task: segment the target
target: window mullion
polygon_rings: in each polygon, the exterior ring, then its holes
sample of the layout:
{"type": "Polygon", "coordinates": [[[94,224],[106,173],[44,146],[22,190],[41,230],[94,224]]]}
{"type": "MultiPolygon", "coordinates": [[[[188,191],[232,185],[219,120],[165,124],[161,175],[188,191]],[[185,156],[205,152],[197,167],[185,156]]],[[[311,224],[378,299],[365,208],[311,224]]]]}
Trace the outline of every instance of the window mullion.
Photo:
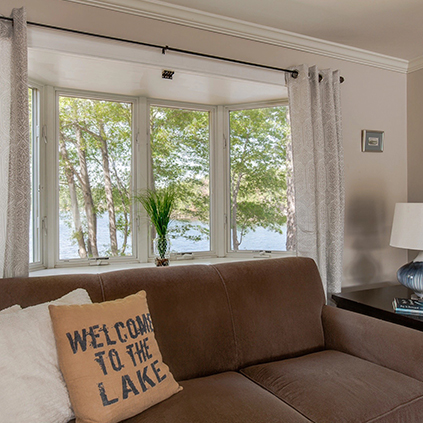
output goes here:
{"type": "Polygon", "coordinates": [[[55,268],[58,247],[57,242],[57,219],[56,215],[57,207],[57,188],[56,184],[57,178],[57,153],[55,140],[56,128],[56,94],[53,86],[46,86],[44,90],[44,119],[43,123],[45,128],[44,137],[44,145],[45,149],[40,162],[45,164],[42,167],[44,171],[45,191],[48,195],[44,195],[42,219],[42,231],[43,245],[44,265],[48,268],[55,268]]]}
{"type": "Polygon", "coordinates": [[[213,145],[213,159],[211,172],[213,176],[214,187],[211,199],[214,212],[212,226],[215,250],[218,257],[225,257],[227,250],[227,226],[225,217],[227,212],[226,208],[228,191],[227,157],[228,153],[227,145],[225,141],[227,138],[226,128],[228,120],[227,119],[224,106],[218,106],[216,114],[215,135],[213,145]]]}
{"type": "Polygon", "coordinates": [[[40,112],[39,91],[34,89],[33,104],[33,133],[32,166],[33,182],[32,186],[33,194],[32,205],[33,213],[32,211],[33,221],[31,223],[33,226],[33,255],[34,263],[40,263],[40,251],[41,247],[40,236],[40,196],[41,192],[40,171],[40,165],[39,161],[40,157],[40,135],[41,130],[40,125],[40,112]]]}
{"type": "MultiPolygon", "coordinates": [[[[134,186],[134,193],[147,189],[149,186],[149,165],[151,152],[149,146],[149,104],[145,97],[138,98],[138,113],[134,113],[138,121],[138,128],[135,159],[134,174],[134,179],[136,182],[134,186]]],[[[137,229],[138,235],[137,243],[138,249],[138,257],[141,262],[148,262],[149,256],[149,228],[148,221],[145,217],[145,213],[137,200],[134,204],[134,225],[137,229]]]]}

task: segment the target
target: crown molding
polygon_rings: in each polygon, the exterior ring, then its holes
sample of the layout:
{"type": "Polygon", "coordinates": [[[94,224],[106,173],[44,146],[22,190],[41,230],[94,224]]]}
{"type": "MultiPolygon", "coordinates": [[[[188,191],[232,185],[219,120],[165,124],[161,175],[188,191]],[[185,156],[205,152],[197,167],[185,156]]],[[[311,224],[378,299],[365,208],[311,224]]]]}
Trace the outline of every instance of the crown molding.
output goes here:
{"type": "Polygon", "coordinates": [[[409,73],[423,69],[423,56],[420,56],[409,61],[408,71],[409,73]]]}
{"type": "Polygon", "coordinates": [[[63,0],[65,1],[98,7],[148,18],[237,37],[319,55],[384,69],[402,73],[408,73],[409,62],[406,60],[319,39],[269,27],[197,10],[171,4],[158,0],[63,0]]]}

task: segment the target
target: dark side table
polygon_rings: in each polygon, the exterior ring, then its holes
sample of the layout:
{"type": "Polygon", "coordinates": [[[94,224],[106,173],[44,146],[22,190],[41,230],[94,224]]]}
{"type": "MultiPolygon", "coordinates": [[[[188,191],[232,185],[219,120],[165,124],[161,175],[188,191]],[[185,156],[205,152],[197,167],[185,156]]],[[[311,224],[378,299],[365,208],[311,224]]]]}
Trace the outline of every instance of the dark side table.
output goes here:
{"type": "Polygon", "coordinates": [[[404,298],[410,298],[414,292],[401,285],[393,285],[380,288],[337,294],[333,294],[332,298],[337,307],[356,312],[398,324],[423,331],[423,316],[413,316],[395,313],[392,306],[392,302],[395,297],[404,298]]]}

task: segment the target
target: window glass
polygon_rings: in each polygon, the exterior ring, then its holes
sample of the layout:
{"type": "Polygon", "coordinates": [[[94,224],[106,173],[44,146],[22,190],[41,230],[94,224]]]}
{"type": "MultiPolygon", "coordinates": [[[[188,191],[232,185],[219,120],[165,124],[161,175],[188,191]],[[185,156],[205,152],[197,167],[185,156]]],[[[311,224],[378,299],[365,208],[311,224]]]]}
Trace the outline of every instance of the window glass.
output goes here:
{"type": "Polygon", "coordinates": [[[132,256],[131,163],[132,157],[132,103],[65,96],[59,96],[59,103],[59,259],[66,259],[108,256],[132,256]]]}
{"type": "Polygon", "coordinates": [[[210,250],[210,119],[210,112],[206,111],[156,106],[150,106],[150,138],[152,162],[152,186],[159,187],[174,185],[177,196],[177,201],[174,220],[169,227],[169,232],[172,252],[194,252],[210,250]]]}
{"type": "Polygon", "coordinates": [[[287,165],[286,161],[287,153],[287,144],[290,139],[290,128],[287,116],[289,109],[285,106],[279,106],[230,111],[230,242],[231,250],[286,251],[286,229],[287,201],[286,194],[287,184],[286,179],[287,165]]]}

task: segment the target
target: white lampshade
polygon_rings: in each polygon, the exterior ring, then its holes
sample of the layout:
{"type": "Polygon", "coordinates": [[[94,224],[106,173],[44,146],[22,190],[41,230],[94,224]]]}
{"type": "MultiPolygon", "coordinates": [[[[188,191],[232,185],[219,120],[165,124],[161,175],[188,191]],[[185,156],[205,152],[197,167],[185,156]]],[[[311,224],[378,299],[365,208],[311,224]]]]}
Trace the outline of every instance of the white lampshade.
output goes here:
{"type": "Polygon", "coordinates": [[[423,203],[397,203],[395,207],[393,223],[390,242],[390,246],[401,248],[416,250],[423,250],[423,203]]]}

